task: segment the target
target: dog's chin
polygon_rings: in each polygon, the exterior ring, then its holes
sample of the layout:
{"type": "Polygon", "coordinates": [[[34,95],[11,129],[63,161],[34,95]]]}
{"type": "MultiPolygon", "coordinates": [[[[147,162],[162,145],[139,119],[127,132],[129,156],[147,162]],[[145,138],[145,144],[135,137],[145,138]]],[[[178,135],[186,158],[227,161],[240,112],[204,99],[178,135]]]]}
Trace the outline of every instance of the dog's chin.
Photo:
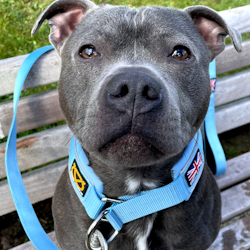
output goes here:
{"type": "Polygon", "coordinates": [[[158,162],[163,158],[164,158],[164,154],[154,146],[140,137],[136,135],[132,134],[127,134],[108,143],[103,146],[100,150],[101,155],[103,159],[107,162],[111,162],[118,166],[129,167],[133,167],[131,168],[137,167],[148,166],[158,162]]]}

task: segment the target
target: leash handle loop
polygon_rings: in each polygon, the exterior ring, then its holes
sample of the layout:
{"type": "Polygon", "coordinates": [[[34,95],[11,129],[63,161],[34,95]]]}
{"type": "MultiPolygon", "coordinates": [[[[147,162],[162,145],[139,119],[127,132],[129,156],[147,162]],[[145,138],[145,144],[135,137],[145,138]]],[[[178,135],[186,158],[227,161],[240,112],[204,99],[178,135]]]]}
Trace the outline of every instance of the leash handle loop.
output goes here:
{"type": "Polygon", "coordinates": [[[19,70],[16,78],[13,101],[14,102],[13,109],[14,109],[13,118],[6,146],[5,161],[7,177],[9,185],[16,208],[20,219],[24,229],[28,237],[32,242],[37,250],[42,250],[46,249],[51,250],[58,250],[54,243],[52,242],[43,229],[37,217],[31,204],[23,183],[21,174],[18,165],[16,147],[16,118],[17,106],[23,84],[31,68],[38,58],[46,52],[53,49],[53,46],[45,46],[31,53],[25,60],[21,66],[19,70]]]}

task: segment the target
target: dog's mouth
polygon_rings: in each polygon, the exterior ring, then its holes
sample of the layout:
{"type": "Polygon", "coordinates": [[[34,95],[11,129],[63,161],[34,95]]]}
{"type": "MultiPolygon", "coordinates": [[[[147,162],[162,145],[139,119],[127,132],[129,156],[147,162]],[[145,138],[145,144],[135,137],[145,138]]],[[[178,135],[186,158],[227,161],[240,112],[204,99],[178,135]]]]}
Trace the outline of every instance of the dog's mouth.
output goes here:
{"type": "Polygon", "coordinates": [[[120,165],[132,167],[141,166],[146,166],[163,157],[164,155],[162,152],[150,143],[145,140],[137,135],[129,133],[113,140],[105,144],[100,150],[101,154],[108,160],[115,162],[120,165]]]}

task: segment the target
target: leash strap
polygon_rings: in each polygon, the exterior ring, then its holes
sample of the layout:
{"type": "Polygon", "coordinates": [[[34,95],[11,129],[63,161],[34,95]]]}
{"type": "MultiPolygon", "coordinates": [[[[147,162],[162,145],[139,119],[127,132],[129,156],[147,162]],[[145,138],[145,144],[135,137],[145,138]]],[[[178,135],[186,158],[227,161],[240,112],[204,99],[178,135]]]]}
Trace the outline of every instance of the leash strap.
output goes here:
{"type": "Polygon", "coordinates": [[[36,249],[41,250],[49,249],[50,250],[59,250],[50,239],[45,232],[42,227],[37,217],[31,204],[23,183],[20,171],[18,165],[16,149],[16,119],[17,105],[20,95],[23,84],[29,72],[33,65],[40,56],[46,52],[54,48],[51,46],[45,46],[31,53],[25,60],[19,69],[15,84],[14,94],[13,101],[14,102],[13,109],[14,109],[13,118],[7,142],[6,149],[5,159],[6,171],[9,185],[16,208],[20,219],[24,229],[28,237],[32,242],[36,248],[36,249]]]}
{"type": "Polygon", "coordinates": [[[209,106],[207,114],[205,118],[204,125],[204,149],[207,161],[208,164],[210,168],[215,175],[219,175],[225,173],[226,169],[226,158],[221,144],[218,137],[216,129],[215,118],[215,110],[214,99],[216,84],[216,61],[214,60],[210,63],[209,68],[211,87],[211,89],[212,93],[211,93],[209,106]]]}

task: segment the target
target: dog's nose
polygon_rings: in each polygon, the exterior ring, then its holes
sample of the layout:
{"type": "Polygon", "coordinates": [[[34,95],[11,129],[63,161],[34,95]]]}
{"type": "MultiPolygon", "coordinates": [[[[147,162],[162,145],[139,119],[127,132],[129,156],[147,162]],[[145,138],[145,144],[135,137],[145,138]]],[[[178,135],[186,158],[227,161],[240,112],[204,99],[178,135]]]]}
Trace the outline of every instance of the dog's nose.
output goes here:
{"type": "Polygon", "coordinates": [[[150,76],[144,73],[138,72],[125,72],[114,76],[107,84],[106,90],[107,98],[107,104],[111,107],[119,111],[126,112],[130,115],[136,116],[136,115],[148,112],[159,105],[162,99],[161,84],[157,80],[150,76]]]}

